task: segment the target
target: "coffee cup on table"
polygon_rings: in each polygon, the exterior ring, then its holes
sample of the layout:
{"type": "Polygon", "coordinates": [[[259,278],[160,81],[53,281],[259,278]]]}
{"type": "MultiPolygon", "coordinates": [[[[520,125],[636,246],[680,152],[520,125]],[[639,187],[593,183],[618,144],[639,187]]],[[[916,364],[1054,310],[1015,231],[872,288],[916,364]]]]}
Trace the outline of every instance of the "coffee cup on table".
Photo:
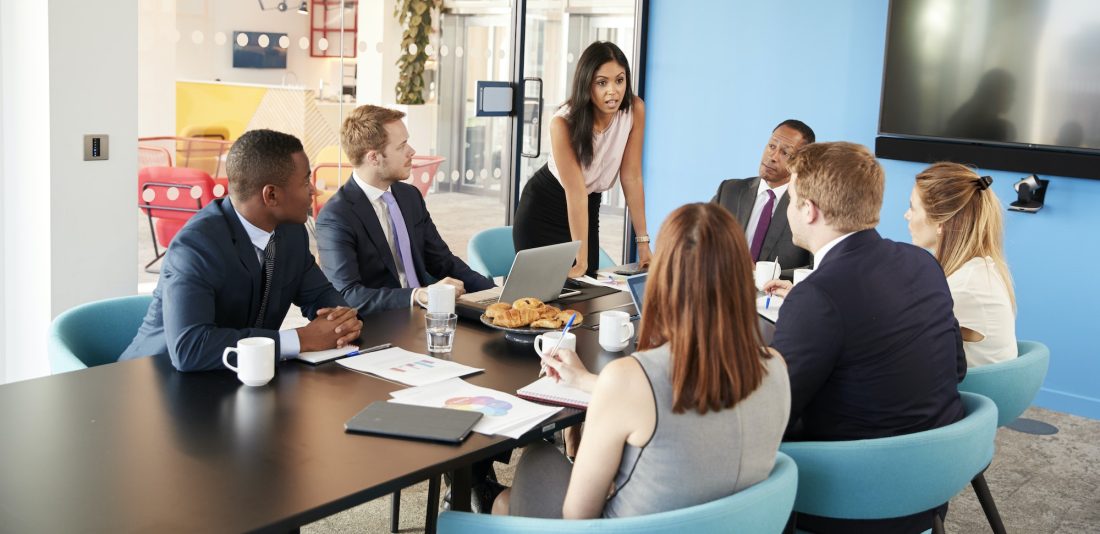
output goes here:
{"type": "Polygon", "coordinates": [[[236,347],[227,347],[223,352],[223,361],[224,365],[235,372],[243,384],[250,386],[261,386],[266,384],[274,377],[275,357],[275,343],[273,339],[265,337],[240,338],[236,347]],[[236,353],[237,365],[231,365],[228,360],[230,353],[236,353]]]}
{"type": "Polygon", "coordinates": [[[599,329],[599,344],[606,350],[612,352],[621,351],[627,347],[634,334],[634,326],[630,319],[630,315],[622,311],[605,311],[600,314],[599,329]]]}
{"type": "Polygon", "coordinates": [[[553,331],[544,333],[536,336],[533,343],[535,351],[544,357],[552,357],[551,351],[553,351],[558,344],[561,339],[560,349],[576,350],[576,336],[572,333],[567,333],[563,336],[561,331],[553,331]]]}
{"type": "Polygon", "coordinates": [[[812,273],[813,269],[803,268],[801,269],[795,269],[793,272],[793,284],[797,285],[799,283],[812,273]]]}
{"type": "Polygon", "coordinates": [[[782,269],[778,262],[772,261],[757,261],[754,273],[754,281],[758,290],[763,290],[763,286],[769,281],[780,277],[782,269]]]}

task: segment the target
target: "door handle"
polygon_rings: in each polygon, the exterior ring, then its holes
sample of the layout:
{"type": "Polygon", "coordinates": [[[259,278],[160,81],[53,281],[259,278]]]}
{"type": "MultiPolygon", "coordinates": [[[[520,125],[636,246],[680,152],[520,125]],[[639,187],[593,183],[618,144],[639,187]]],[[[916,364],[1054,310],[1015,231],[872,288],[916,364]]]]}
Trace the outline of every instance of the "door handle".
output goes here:
{"type": "Polygon", "coordinates": [[[521,156],[529,158],[538,158],[541,154],[541,110],[543,103],[543,82],[541,78],[533,77],[523,79],[523,103],[522,116],[525,140],[521,156]]]}

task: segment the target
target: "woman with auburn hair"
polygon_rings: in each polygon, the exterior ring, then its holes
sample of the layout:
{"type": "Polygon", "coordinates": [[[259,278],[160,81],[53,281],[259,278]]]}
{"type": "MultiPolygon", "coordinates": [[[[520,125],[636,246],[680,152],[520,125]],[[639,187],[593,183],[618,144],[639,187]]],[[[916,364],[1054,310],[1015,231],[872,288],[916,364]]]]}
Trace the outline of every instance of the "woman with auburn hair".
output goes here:
{"type": "Polygon", "coordinates": [[[790,410],[790,392],[785,362],[764,345],[757,320],[751,262],[744,234],[735,219],[722,206],[699,203],[680,207],[665,221],[649,273],[638,341],[638,353],[609,362],[598,376],[589,372],[575,353],[561,349],[554,360],[546,361],[550,374],[564,384],[593,393],[579,452],[573,465],[555,448],[542,442],[528,447],[520,459],[511,491],[497,498],[493,513],[552,518],[583,518],[637,516],[692,506],[725,497],[765,479],[771,471],[790,410]]]}
{"type": "Polygon", "coordinates": [[[1015,330],[1015,300],[1012,282],[1003,249],[1003,222],[1001,205],[993,191],[989,189],[993,178],[978,175],[973,169],[956,163],[942,162],[933,165],[918,174],[910,199],[910,206],[905,215],[914,244],[932,251],[945,272],[954,302],[954,312],[961,328],[967,362],[970,367],[1008,360],[1017,357],[1015,330]]]}

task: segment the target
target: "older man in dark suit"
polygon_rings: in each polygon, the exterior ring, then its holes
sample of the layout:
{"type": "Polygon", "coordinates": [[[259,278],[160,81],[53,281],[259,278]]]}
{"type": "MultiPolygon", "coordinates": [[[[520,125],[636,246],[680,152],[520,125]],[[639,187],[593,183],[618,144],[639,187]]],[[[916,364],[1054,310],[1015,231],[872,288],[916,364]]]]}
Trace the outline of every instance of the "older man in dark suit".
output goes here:
{"type": "MultiPolygon", "coordinates": [[[[953,314],[953,303],[943,270],[929,253],[912,245],[884,239],[875,231],[884,192],[884,172],[867,148],[850,143],[819,143],[802,148],[791,160],[791,198],[787,214],[795,243],[813,252],[817,265],[814,272],[792,289],[790,282],[772,280],[763,289],[784,295],[772,345],[786,359],[791,385],[791,423],[786,439],[827,440],[856,440],[901,435],[943,427],[959,420],[965,415],[957,387],[967,369],[959,326],[953,314]]],[[[934,510],[911,516],[881,521],[849,521],[798,515],[798,527],[813,532],[916,532],[931,528],[934,510]]]]}
{"type": "Polygon", "coordinates": [[[276,357],[294,357],[301,351],[323,350],[343,346],[359,337],[362,324],[321,272],[309,251],[305,223],[314,191],[310,178],[309,162],[297,137],[269,130],[248,131],[233,144],[227,156],[230,198],[215,200],[190,219],[172,241],[149,310],[134,340],[119,359],[166,354],[180,372],[223,368],[222,351],[246,337],[269,337],[276,341],[276,357]],[[278,331],[292,302],[312,321],[305,327],[278,331]]]}
{"type": "Polygon", "coordinates": [[[745,230],[753,261],[774,261],[777,256],[782,269],[781,278],[791,280],[794,269],[811,267],[813,257],[809,252],[793,243],[786,215],[789,198],[787,192],[790,176],[787,166],[787,158],[796,150],[815,141],[815,135],[812,129],[801,121],[790,119],[779,124],[773,131],[766,145],[760,164],[758,177],[741,179],[728,179],[721,183],[712,201],[723,206],[735,216],[745,230]]]}
{"type": "Polygon", "coordinates": [[[457,294],[491,288],[494,282],[474,271],[452,253],[437,231],[418,188],[402,182],[409,177],[414,149],[408,144],[409,132],[402,121],[403,112],[366,104],[354,110],[345,120],[342,130],[345,151],[355,168],[351,178],[326,204],[318,216],[316,233],[322,268],[337,289],[363,315],[385,310],[407,308],[417,303],[426,304],[426,287],[433,282],[455,286],[457,294]]]}

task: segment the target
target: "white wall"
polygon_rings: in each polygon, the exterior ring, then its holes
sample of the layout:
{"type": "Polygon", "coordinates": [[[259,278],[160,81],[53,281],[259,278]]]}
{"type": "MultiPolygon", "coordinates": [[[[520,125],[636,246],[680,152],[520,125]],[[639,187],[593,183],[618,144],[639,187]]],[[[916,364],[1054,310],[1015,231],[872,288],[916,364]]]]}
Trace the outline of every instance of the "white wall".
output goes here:
{"type": "Polygon", "coordinates": [[[177,0],[140,0],[138,17],[138,137],[165,136],[175,135],[175,116],[176,46],[175,33],[177,0]]]}
{"type": "MultiPolygon", "coordinates": [[[[4,278],[4,265],[6,256],[4,234],[5,223],[4,218],[0,215],[0,340],[6,339],[5,305],[4,278]]],[[[5,198],[4,192],[5,161],[4,128],[0,119],[0,199],[5,198]]],[[[0,37],[0,118],[4,117],[4,80],[3,41],[0,37]]],[[[2,341],[0,341],[0,385],[5,382],[6,368],[5,356],[6,351],[2,341]]],[[[3,22],[4,18],[3,14],[4,10],[0,5],[0,35],[6,32],[3,22]]]]}
{"type": "MultiPolygon", "coordinates": [[[[176,50],[176,78],[183,80],[219,81],[243,83],[300,85],[316,90],[321,79],[325,79],[326,93],[335,94],[339,78],[339,60],[334,58],[310,58],[309,48],[302,50],[299,45],[300,38],[309,36],[309,17],[295,12],[298,2],[288,1],[290,8],[285,13],[276,10],[262,11],[255,0],[181,0],[177,3],[176,24],[180,37],[176,50]],[[232,40],[234,31],[247,31],[285,33],[290,39],[286,69],[232,69],[232,40]],[[218,45],[214,37],[219,31],[226,36],[225,44],[218,45]],[[195,44],[192,34],[197,31],[203,35],[201,44],[195,44]]],[[[272,7],[278,4],[277,0],[264,0],[265,6],[272,7]]]]}
{"type": "Polygon", "coordinates": [[[137,0],[90,3],[84,0],[53,0],[37,2],[0,2],[0,51],[3,68],[2,137],[9,142],[3,162],[3,281],[5,382],[48,374],[46,343],[50,321],[59,313],[79,303],[133,293],[136,286],[137,247],[134,220],[136,197],[137,79],[137,0]],[[110,135],[109,161],[83,162],[82,158],[83,135],[88,132],[110,135]]]}
{"type": "Polygon", "coordinates": [[[359,6],[358,39],[364,43],[358,57],[357,104],[369,104],[391,106],[395,101],[395,89],[398,72],[396,64],[401,52],[400,46],[403,29],[393,14],[395,5],[394,0],[361,0],[359,6]]]}

